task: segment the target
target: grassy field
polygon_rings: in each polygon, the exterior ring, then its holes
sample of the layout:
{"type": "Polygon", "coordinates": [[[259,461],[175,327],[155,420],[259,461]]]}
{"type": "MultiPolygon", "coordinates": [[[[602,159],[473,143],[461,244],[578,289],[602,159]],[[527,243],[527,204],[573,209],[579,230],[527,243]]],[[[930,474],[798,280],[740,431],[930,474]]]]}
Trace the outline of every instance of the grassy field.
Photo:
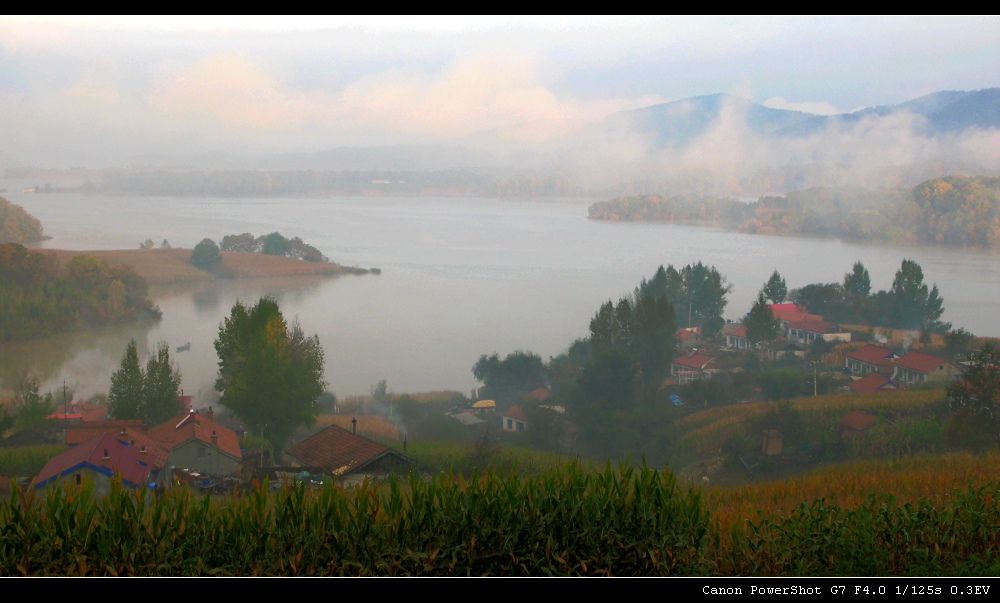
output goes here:
{"type": "MultiPolygon", "coordinates": [[[[801,415],[806,433],[813,436],[837,426],[840,417],[854,409],[863,409],[878,415],[889,413],[919,413],[927,411],[940,403],[944,396],[942,390],[924,390],[890,391],[867,394],[834,394],[815,397],[804,397],[791,400],[791,407],[801,415]]],[[[691,456],[695,457],[717,452],[731,435],[743,436],[750,435],[747,431],[758,420],[773,412],[778,404],[771,402],[758,402],[719,407],[693,413],[676,422],[679,439],[678,453],[684,457],[691,456]]]]}
{"type": "Polygon", "coordinates": [[[73,256],[85,253],[105,261],[111,265],[128,264],[151,285],[161,285],[210,281],[217,277],[230,278],[249,278],[283,276],[358,274],[368,273],[363,269],[346,267],[335,264],[305,262],[282,256],[230,251],[221,251],[222,261],[217,276],[194,267],[190,263],[191,249],[144,249],[80,251],[43,249],[39,251],[56,257],[60,264],[66,264],[73,256]]]}

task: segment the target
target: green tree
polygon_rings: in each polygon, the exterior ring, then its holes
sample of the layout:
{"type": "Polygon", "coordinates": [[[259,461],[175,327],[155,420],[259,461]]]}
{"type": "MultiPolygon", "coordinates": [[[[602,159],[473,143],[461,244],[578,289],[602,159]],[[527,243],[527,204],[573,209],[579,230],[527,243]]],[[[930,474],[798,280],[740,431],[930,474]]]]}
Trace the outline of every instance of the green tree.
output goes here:
{"type": "Polygon", "coordinates": [[[950,329],[950,324],[942,323],[938,320],[943,312],[943,300],[940,296],[936,284],[930,291],[924,282],[922,268],[912,260],[904,259],[900,268],[896,273],[888,298],[893,326],[900,328],[938,331],[950,329]]]}
{"type": "Polygon", "coordinates": [[[946,388],[948,403],[953,414],[952,420],[988,437],[1000,448],[1000,349],[994,343],[984,345],[982,350],[968,354],[969,367],[961,379],[946,388]]]}
{"type": "Polygon", "coordinates": [[[788,292],[785,280],[781,276],[776,269],[765,285],[762,291],[763,295],[773,303],[783,303],[786,297],[788,292]]]}
{"type": "Polygon", "coordinates": [[[23,373],[17,380],[15,387],[14,403],[15,409],[15,425],[21,429],[43,429],[51,422],[47,417],[54,411],[54,405],[51,394],[40,395],[39,390],[39,381],[35,378],[23,373]]]}
{"type": "Polygon", "coordinates": [[[221,257],[219,248],[213,240],[209,238],[205,238],[196,246],[192,252],[190,262],[196,267],[203,270],[210,271],[216,269],[221,263],[221,257]]]}
{"type": "Polygon", "coordinates": [[[726,296],[732,288],[716,268],[699,263],[686,266],[678,272],[671,264],[665,268],[661,265],[650,281],[643,280],[635,292],[635,300],[640,299],[644,295],[650,295],[656,299],[666,298],[674,308],[676,321],[682,326],[701,326],[707,335],[712,335],[718,332],[724,323],[722,314],[727,303],[726,296]]]}
{"type": "Polygon", "coordinates": [[[722,316],[724,309],[727,304],[726,295],[731,291],[732,287],[715,267],[708,267],[699,262],[697,264],[685,266],[681,272],[688,301],[690,318],[692,322],[701,325],[706,335],[711,336],[717,333],[725,322],[722,316]]]}
{"type": "Polygon", "coordinates": [[[280,451],[297,427],[312,425],[319,411],[318,399],[325,389],[324,375],[324,355],[317,336],[306,337],[298,323],[288,326],[275,299],[263,297],[251,308],[238,301],[220,326],[215,345],[219,358],[219,370],[215,387],[221,394],[220,402],[235,413],[252,428],[264,430],[265,436],[280,451]]]}
{"type": "Polygon", "coordinates": [[[125,349],[119,368],[111,375],[111,384],[108,396],[108,411],[113,418],[119,420],[132,420],[144,418],[143,405],[143,373],[139,362],[136,342],[133,338],[125,349]]]}
{"type": "Polygon", "coordinates": [[[265,236],[262,247],[262,253],[270,255],[285,255],[288,249],[289,243],[287,239],[278,232],[273,232],[265,236]]]}
{"type": "Polygon", "coordinates": [[[144,420],[150,425],[158,424],[178,413],[178,397],[180,393],[181,375],[170,358],[169,347],[166,342],[161,341],[158,345],[155,353],[148,358],[142,384],[143,388],[142,411],[144,420]]]}
{"type": "Polygon", "coordinates": [[[780,322],[773,314],[767,303],[767,299],[763,291],[758,294],[757,299],[743,322],[746,329],[747,340],[753,345],[763,342],[773,341],[781,331],[780,322]]]}
{"type": "Polygon", "coordinates": [[[485,384],[481,395],[486,395],[505,402],[515,402],[521,394],[528,392],[544,384],[547,374],[547,370],[541,357],[533,353],[519,350],[507,355],[502,361],[497,353],[490,355],[482,355],[473,367],[472,371],[476,379],[485,384]]]}
{"type": "Polygon", "coordinates": [[[843,289],[849,294],[857,296],[866,297],[870,295],[871,289],[871,279],[868,271],[864,266],[861,261],[857,261],[854,265],[852,271],[844,275],[843,289]]]}

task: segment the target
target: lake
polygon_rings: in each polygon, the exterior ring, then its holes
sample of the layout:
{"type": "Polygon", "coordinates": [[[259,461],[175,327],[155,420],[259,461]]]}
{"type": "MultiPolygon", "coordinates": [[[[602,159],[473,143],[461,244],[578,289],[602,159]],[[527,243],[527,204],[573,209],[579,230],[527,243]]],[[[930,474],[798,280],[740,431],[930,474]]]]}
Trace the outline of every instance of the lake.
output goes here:
{"type": "Polygon", "coordinates": [[[1000,336],[1000,255],[997,251],[938,247],[895,247],[816,238],[752,235],[712,228],[672,224],[595,222],[586,219],[590,199],[510,200],[476,198],[279,198],[257,199],[141,197],[64,194],[38,195],[20,193],[22,184],[7,179],[5,197],[38,217],[50,239],[40,246],[79,250],[135,248],[146,238],[190,249],[206,236],[218,242],[226,234],[279,232],[288,237],[298,236],[340,264],[381,268],[381,275],[224,281],[208,286],[152,289],[164,318],[156,324],[131,324],[0,347],[0,377],[6,385],[18,370],[29,370],[44,381],[44,388],[67,386],[83,394],[106,391],[129,338],[135,337],[142,351],[165,339],[173,349],[190,342],[190,351],[171,353],[182,373],[185,392],[208,399],[218,365],[213,345],[219,325],[237,299],[253,304],[263,294],[276,297],[287,320],[298,320],[307,335],[318,334],[326,357],[326,379],[337,396],[362,394],[382,378],[395,392],[452,389],[466,392],[477,385],[470,370],[481,354],[529,350],[547,358],[563,352],[574,339],[588,335],[588,323],[602,302],[628,294],[661,264],[683,265],[699,261],[716,266],[733,286],[725,316],[735,320],[745,313],[773,270],[778,269],[791,289],[811,283],[840,281],[858,259],[871,273],[873,290],[888,289],[904,257],[920,263],[927,284],[937,283],[946,306],[943,319],[980,335],[1000,336]]]}

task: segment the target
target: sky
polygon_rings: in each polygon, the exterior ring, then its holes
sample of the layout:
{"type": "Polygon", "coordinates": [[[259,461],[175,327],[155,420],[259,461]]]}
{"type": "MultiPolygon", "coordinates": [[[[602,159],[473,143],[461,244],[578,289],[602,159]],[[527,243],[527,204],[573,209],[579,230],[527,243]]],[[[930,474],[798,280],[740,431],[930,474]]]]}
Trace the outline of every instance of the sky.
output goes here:
{"type": "Polygon", "coordinates": [[[1000,16],[940,17],[573,17],[463,16],[239,17],[116,17],[0,16],[0,166],[101,167],[127,165],[143,154],[266,153],[319,150],[337,147],[461,141],[485,132],[515,132],[518,137],[543,139],[621,111],[716,92],[735,94],[770,107],[833,114],[876,105],[895,104],[939,90],[976,90],[1000,85],[1000,16]]]}

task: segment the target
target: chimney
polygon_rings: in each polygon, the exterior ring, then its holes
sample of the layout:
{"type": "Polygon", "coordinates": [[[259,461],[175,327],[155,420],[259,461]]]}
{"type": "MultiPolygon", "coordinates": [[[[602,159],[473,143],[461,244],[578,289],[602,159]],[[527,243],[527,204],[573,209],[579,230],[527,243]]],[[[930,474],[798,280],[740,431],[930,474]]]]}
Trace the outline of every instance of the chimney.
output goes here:
{"type": "Polygon", "coordinates": [[[356,434],[356,432],[357,420],[356,417],[352,418],[352,434],[356,434]]]}
{"type": "Polygon", "coordinates": [[[218,438],[217,434],[215,430],[212,431],[211,439],[211,443],[212,445],[217,447],[218,445],[218,438]]]}
{"type": "Polygon", "coordinates": [[[106,461],[110,460],[109,450],[105,447],[103,450],[103,455],[102,460],[106,461]]]}
{"type": "Polygon", "coordinates": [[[140,449],[140,459],[145,459],[146,453],[146,449],[144,445],[142,445],[140,449]]]}
{"type": "Polygon", "coordinates": [[[214,420],[214,412],[212,406],[210,405],[206,414],[205,417],[211,420],[214,420]]]}

